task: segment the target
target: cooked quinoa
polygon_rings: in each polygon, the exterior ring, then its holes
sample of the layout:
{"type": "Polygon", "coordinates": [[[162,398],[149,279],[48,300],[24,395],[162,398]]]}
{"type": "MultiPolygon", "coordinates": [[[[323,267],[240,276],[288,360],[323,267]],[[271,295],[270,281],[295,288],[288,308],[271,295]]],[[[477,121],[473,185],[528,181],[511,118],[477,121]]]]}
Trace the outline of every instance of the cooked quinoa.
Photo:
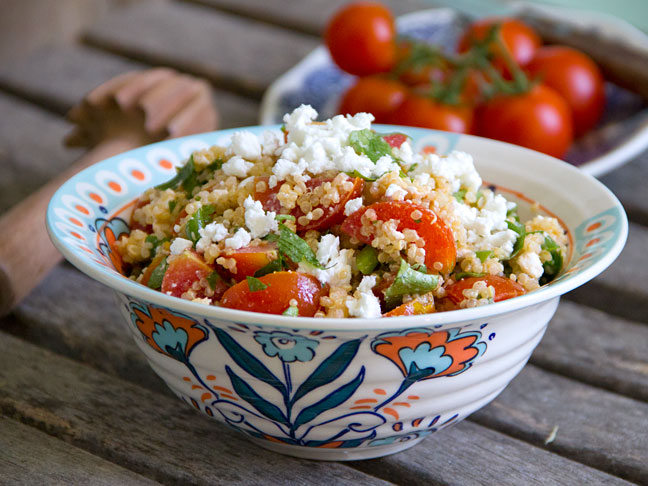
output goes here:
{"type": "Polygon", "coordinates": [[[195,152],[172,180],[144,192],[131,215],[131,232],[115,244],[131,279],[170,295],[210,305],[264,312],[323,317],[375,317],[436,312],[483,305],[531,291],[555,277],[561,269],[568,237],[557,219],[538,214],[523,223],[518,218],[516,204],[484,185],[469,154],[457,151],[443,157],[432,153],[414,153],[409,139],[401,134],[380,134],[371,129],[372,115],[336,116],[324,122],[315,122],[318,113],[309,106],[302,106],[284,117],[283,133],[268,131],[259,136],[247,131],[235,132],[228,147],[216,146],[195,152]]]}

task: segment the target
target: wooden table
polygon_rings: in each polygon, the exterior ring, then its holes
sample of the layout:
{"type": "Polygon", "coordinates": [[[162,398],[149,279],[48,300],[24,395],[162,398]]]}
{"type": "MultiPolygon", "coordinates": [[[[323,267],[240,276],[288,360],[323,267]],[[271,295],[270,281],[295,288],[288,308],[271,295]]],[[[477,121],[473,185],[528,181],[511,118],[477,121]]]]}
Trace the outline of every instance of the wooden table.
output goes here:
{"type": "MultiPolygon", "coordinates": [[[[182,405],[149,368],[128,333],[107,289],[63,263],[7,317],[0,321],[0,483],[5,484],[307,484],[543,484],[648,484],[648,196],[648,152],[644,154],[602,179],[622,200],[631,220],[628,244],[618,261],[597,279],[564,297],[544,339],[523,371],[495,401],[459,425],[434,435],[412,450],[380,459],[346,463],[325,463],[283,457],[251,445],[240,435],[182,405]]],[[[0,68],[0,211],[8,208],[77,158],[81,152],[64,149],[60,143],[69,126],[62,116],[85,92],[111,76],[144,65],[166,65],[210,79],[215,87],[215,99],[226,127],[256,124],[260,97],[272,81],[318,44],[317,32],[341,0],[204,0],[133,3],[115,10],[87,30],[78,43],[47,48],[0,68]]],[[[399,14],[416,8],[425,1],[389,1],[399,14]]]]}

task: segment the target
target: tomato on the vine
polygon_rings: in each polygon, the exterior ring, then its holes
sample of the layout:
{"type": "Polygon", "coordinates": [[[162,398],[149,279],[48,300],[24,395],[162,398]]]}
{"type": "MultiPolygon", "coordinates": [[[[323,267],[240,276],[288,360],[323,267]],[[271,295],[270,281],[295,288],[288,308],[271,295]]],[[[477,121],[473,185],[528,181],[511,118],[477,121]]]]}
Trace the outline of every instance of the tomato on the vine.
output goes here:
{"type": "Polygon", "coordinates": [[[407,95],[408,91],[407,87],[398,81],[377,76],[360,77],[356,81],[345,93],[341,101],[339,109],[339,113],[353,115],[360,112],[368,112],[374,115],[376,123],[384,123],[389,122],[390,116],[400,105],[404,100],[407,95]]]}
{"type": "Polygon", "coordinates": [[[526,70],[533,76],[539,77],[544,84],[552,88],[562,95],[572,110],[573,115],[574,133],[578,137],[596,125],[603,112],[605,104],[604,79],[598,67],[587,55],[575,49],[563,46],[546,46],[538,49],[530,63],[526,66],[526,70]]]}
{"type": "MultiPolygon", "coordinates": [[[[477,41],[483,41],[492,27],[497,24],[500,26],[499,37],[514,62],[523,67],[530,62],[535,52],[541,45],[541,39],[533,29],[518,19],[502,17],[493,17],[479,20],[471,24],[461,38],[458,47],[459,52],[465,52],[477,41]]],[[[511,73],[505,60],[506,53],[497,45],[493,45],[489,50],[493,56],[493,66],[507,77],[511,77],[511,73]]]]}
{"type": "Polygon", "coordinates": [[[347,5],[337,12],[329,22],[326,28],[324,37],[333,61],[342,69],[351,74],[362,76],[390,71],[396,61],[395,23],[392,13],[382,4],[374,2],[358,2],[347,5]]]}
{"type": "Polygon", "coordinates": [[[542,84],[537,84],[527,92],[511,95],[499,95],[480,106],[476,111],[476,133],[482,136],[523,146],[560,158],[565,154],[573,139],[571,112],[567,103],[556,91],[542,84]]]}
{"type": "Polygon", "coordinates": [[[448,131],[460,133],[469,133],[472,131],[473,119],[473,109],[468,106],[443,104],[432,99],[414,95],[410,95],[405,100],[392,114],[390,118],[390,122],[395,124],[421,127],[448,131]]]}

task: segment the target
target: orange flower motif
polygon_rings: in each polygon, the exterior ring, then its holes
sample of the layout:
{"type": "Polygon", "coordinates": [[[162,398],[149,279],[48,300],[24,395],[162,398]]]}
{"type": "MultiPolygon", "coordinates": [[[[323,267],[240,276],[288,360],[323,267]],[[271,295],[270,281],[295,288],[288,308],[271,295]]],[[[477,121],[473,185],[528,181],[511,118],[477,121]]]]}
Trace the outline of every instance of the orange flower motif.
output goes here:
{"type": "Polygon", "coordinates": [[[206,328],[193,319],[154,305],[146,306],[137,303],[131,302],[131,319],[133,323],[145,337],[148,344],[157,351],[186,363],[189,355],[195,346],[207,338],[208,332],[206,328]]]}

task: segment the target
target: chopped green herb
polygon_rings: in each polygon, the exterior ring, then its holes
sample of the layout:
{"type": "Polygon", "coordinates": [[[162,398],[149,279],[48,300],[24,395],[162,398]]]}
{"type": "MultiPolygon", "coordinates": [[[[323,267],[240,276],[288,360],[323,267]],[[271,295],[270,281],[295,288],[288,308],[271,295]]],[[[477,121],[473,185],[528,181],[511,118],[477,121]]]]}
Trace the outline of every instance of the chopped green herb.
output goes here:
{"type": "Polygon", "coordinates": [[[173,200],[171,200],[168,202],[169,212],[172,213],[177,205],[177,201],[173,200]]]}
{"type": "Polygon", "coordinates": [[[381,134],[369,129],[364,129],[350,132],[348,141],[358,155],[366,155],[371,161],[375,163],[383,156],[387,155],[392,156],[392,151],[391,146],[386,142],[381,134]]]}
{"type": "Polygon", "coordinates": [[[460,189],[453,194],[454,197],[459,203],[463,203],[466,195],[467,191],[466,189],[460,189]]]}
{"type": "Polygon", "coordinates": [[[152,289],[157,290],[161,288],[163,279],[164,276],[168,267],[166,256],[152,272],[148,281],[147,286],[152,289]]]}
{"type": "Polygon", "coordinates": [[[415,169],[419,164],[417,163],[412,164],[408,169],[407,172],[411,172],[411,171],[415,170],[415,169]]]}
{"type": "Polygon", "coordinates": [[[468,272],[461,272],[453,275],[454,281],[458,281],[464,278],[471,277],[482,277],[486,276],[486,273],[468,272]]]}
{"type": "Polygon", "coordinates": [[[548,283],[556,277],[562,268],[563,264],[563,255],[560,246],[549,235],[545,235],[545,239],[541,247],[542,249],[550,252],[552,259],[543,263],[544,272],[539,281],[541,285],[548,283]]]}
{"type": "Polygon", "coordinates": [[[275,233],[270,233],[263,237],[262,236],[262,240],[271,242],[275,242],[279,240],[279,235],[275,233]]]}
{"type": "Polygon", "coordinates": [[[281,314],[287,316],[297,317],[299,314],[298,308],[295,306],[290,306],[281,314]]]}
{"type": "Polygon", "coordinates": [[[278,221],[283,221],[288,220],[295,221],[296,219],[294,215],[288,214],[277,214],[274,218],[278,221]]]}
{"type": "Polygon", "coordinates": [[[510,209],[508,209],[506,214],[507,218],[511,218],[515,221],[519,223],[520,219],[518,213],[518,208],[516,204],[515,206],[510,209]]]}
{"type": "Polygon", "coordinates": [[[373,182],[377,180],[377,178],[372,178],[365,176],[358,171],[359,170],[355,170],[350,172],[345,172],[349,177],[356,178],[360,178],[364,180],[364,181],[373,182]]]}
{"type": "Polygon", "coordinates": [[[257,278],[249,276],[246,277],[246,278],[248,285],[250,291],[253,292],[262,291],[260,290],[264,290],[269,287],[257,278]]]}
{"type": "Polygon", "coordinates": [[[166,182],[159,185],[155,186],[155,189],[162,190],[171,189],[175,189],[181,185],[184,185],[187,180],[195,173],[194,166],[193,156],[191,156],[185,165],[179,169],[177,173],[173,178],[166,182]]]}
{"type": "Polygon", "coordinates": [[[439,284],[438,275],[428,274],[414,270],[404,259],[401,259],[401,265],[394,281],[385,293],[385,302],[388,307],[393,308],[401,302],[404,295],[418,293],[418,294],[428,292],[435,289],[439,284]]]}
{"type": "Polygon", "coordinates": [[[476,251],[475,253],[476,255],[482,263],[485,262],[492,253],[492,251],[488,250],[482,250],[480,251],[476,251]]]}
{"type": "Polygon", "coordinates": [[[199,230],[205,227],[211,219],[211,217],[215,211],[215,207],[211,205],[207,205],[199,208],[193,215],[191,219],[187,222],[185,231],[187,238],[191,240],[195,244],[200,238],[199,230]]]}
{"type": "Polygon", "coordinates": [[[150,251],[150,256],[155,256],[157,252],[158,247],[165,242],[170,240],[167,238],[160,239],[155,235],[151,234],[146,237],[145,241],[146,243],[150,243],[153,245],[150,251]]]}
{"type": "Polygon", "coordinates": [[[206,278],[209,285],[212,290],[214,290],[221,279],[220,275],[215,271],[210,274],[206,278]]]}
{"type": "Polygon", "coordinates": [[[513,251],[509,258],[515,257],[522,249],[524,244],[524,240],[526,236],[526,232],[525,225],[516,221],[506,220],[508,228],[518,234],[518,238],[516,240],[513,247],[513,251]]]}
{"type": "Polygon", "coordinates": [[[285,263],[283,259],[280,254],[279,258],[278,258],[270,262],[255,272],[254,277],[259,278],[265,275],[284,270],[286,267],[285,263]]]}
{"type": "Polygon", "coordinates": [[[428,272],[428,270],[425,264],[418,263],[413,265],[412,264],[412,268],[417,271],[427,274],[428,272]]]}
{"type": "Polygon", "coordinates": [[[224,162],[221,158],[217,159],[206,167],[207,170],[214,171],[220,169],[224,162]]]}
{"type": "Polygon", "coordinates": [[[317,259],[314,253],[308,244],[294,232],[289,228],[283,224],[279,224],[280,233],[277,242],[279,251],[293,262],[297,264],[304,261],[318,268],[324,268],[317,259]]]}
{"type": "Polygon", "coordinates": [[[370,245],[365,245],[362,249],[358,254],[356,260],[356,264],[359,270],[365,275],[371,274],[378,264],[377,252],[375,248],[370,245]]]}

